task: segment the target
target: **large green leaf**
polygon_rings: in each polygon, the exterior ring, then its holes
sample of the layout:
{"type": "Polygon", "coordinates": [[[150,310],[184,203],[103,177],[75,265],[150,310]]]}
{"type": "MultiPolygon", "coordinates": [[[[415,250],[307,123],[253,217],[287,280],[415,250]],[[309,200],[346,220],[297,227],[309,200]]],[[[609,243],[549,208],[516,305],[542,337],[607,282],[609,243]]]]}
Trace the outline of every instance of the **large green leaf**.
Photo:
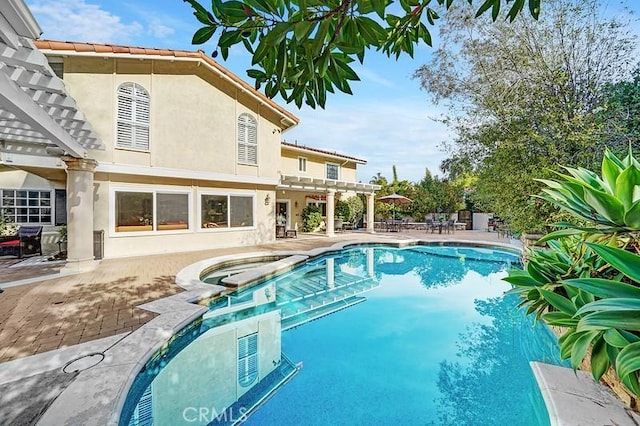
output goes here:
{"type": "Polygon", "coordinates": [[[621,378],[621,379],[623,383],[630,391],[636,395],[640,396],[640,386],[638,382],[638,380],[637,373],[633,373],[626,376],[622,377],[621,378]]]}
{"type": "Polygon", "coordinates": [[[631,279],[640,284],[640,256],[634,254],[628,251],[604,245],[591,243],[587,243],[587,245],[613,267],[631,279]]]}
{"type": "Polygon", "coordinates": [[[544,236],[536,242],[536,245],[541,245],[549,241],[570,236],[582,234],[584,232],[579,229],[559,229],[561,230],[554,231],[544,236]]]}
{"type": "Polygon", "coordinates": [[[606,148],[602,163],[601,171],[603,179],[608,186],[611,193],[615,193],[616,181],[618,177],[624,168],[621,161],[612,153],[606,148]]]}
{"type": "Polygon", "coordinates": [[[587,331],[580,333],[579,331],[580,336],[576,339],[571,350],[571,363],[573,368],[577,369],[584,358],[592,342],[596,337],[600,336],[601,332],[596,330],[591,331],[587,331]]]}
{"type": "Polygon", "coordinates": [[[636,186],[640,185],[640,170],[633,166],[630,166],[619,175],[616,181],[615,195],[622,203],[627,211],[636,200],[634,198],[634,191],[636,186]]]}
{"type": "Polygon", "coordinates": [[[591,171],[581,167],[575,168],[563,166],[563,168],[569,172],[575,179],[575,180],[565,177],[568,181],[573,181],[584,186],[588,188],[594,189],[600,191],[605,191],[604,183],[597,174],[591,171]]]}
{"type": "Polygon", "coordinates": [[[576,327],[579,321],[577,318],[573,318],[572,315],[561,312],[549,312],[542,315],[543,320],[550,325],[560,326],[565,327],[576,327]]]}
{"type": "Polygon", "coordinates": [[[502,279],[507,282],[513,285],[518,286],[530,287],[533,286],[540,286],[541,283],[532,278],[527,272],[517,269],[508,271],[509,276],[502,279]]]}
{"type": "Polygon", "coordinates": [[[567,359],[571,356],[571,352],[575,342],[581,335],[581,333],[576,333],[575,330],[569,330],[557,341],[560,346],[560,354],[562,359],[567,359]]]}
{"type": "Polygon", "coordinates": [[[605,192],[585,187],[585,194],[584,198],[585,202],[594,208],[600,215],[608,220],[613,224],[618,225],[624,224],[624,216],[625,210],[623,204],[615,197],[605,192]]]}
{"type": "Polygon", "coordinates": [[[625,310],[634,311],[640,310],[640,298],[606,298],[589,303],[581,307],[574,315],[581,315],[588,312],[616,310],[621,311],[625,310]]]}
{"type": "Polygon", "coordinates": [[[604,338],[601,336],[594,341],[591,352],[591,371],[593,376],[596,381],[599,381],[602,376],[609,368],[610,364],[608,356],[606,349],[607,344],[604,338]]]}
{"type": "Polygon", "coordinates": [[[627,346],[630,342],[619,330],[615,329],[606,330],[603,336],[607,343],[611,346],[619,348],[623,348],[627,346]]]}
{"type": "Polygon", "coordinates": [[[636,342],[628,345],[620,351],[616,360],[615,368],[619,377],[624,377],[636,371],[640,370],[640,342],[636,342]]]}
{"type": "Polygon", "coordinates": [[[627,227],[634,230],[640,230],[640,199],[630,206],[630,208],[626,210],[624,217],[624,222],[627,227]]]}
{"type": "Polygon", "coordinates": [[[640,331],[640,311],[626,311],[603,311],[590,313],[579,320],[577,327],[577,331],[596,330],[604,330],[612,328],[627,330],[640,331]]]}
{"type": "Polygon", "coordinates": [[[640,298],[640,288],[617,281],[610,280],[599,278],[578,278],[574,279],[563,280],[562,283],[565,284],[570,285],[591,293],[595,296],[602,298],[611,298],[615,297],[626,298],[640,298]]]}
{"type": "Polygon", "coordinates": [[[576,315],[576,308],[574,304],[568,299],[561,295],[547,290],[539,289],[540,293],[548,303],[560,311],[570,315],[576,315]]]}

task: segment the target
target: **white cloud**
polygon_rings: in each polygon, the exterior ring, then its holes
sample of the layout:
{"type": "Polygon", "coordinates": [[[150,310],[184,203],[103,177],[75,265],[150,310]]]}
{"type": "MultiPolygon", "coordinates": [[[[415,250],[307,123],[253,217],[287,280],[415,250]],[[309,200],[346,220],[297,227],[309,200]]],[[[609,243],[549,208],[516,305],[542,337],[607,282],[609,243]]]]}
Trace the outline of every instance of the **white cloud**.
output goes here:
{"type": "Polygon", "coordinates": [[[167,38],[175,33],[175,29],[171,27],[162,24],[159,19],[154,18],[148,25],[148,31],[153,37],[160,38],[167,38]]]}
{"type": "Polygon", "coordinates": [[[395,85],[391,80],[387,79],[375,72],[365,67],[354,67],[354,70],[359,76],[363,82],[368,82],[387,87],[394,87],[395,85]]]}
{"type": "MultiPolygon", "coordinates": [[[[392,175],[392,166],[396,165],[400,179],[418,181],[424,176],[426,167],[434,174],[439,174],[439,164],[447,156],[440,148],[441,142],[452,139],[451,133],[445,125],[433,119],[443,112],[428,105],[424,97],[419,95],[412,98],[382,99],[372,101],[354,97],[337,105],[328,105],[326,110],[313,110],[306,108],[298,113],[302,123],[284,135],[285,140],[292,142],[296,140],[301,144],[357,157],[368,161],[367,166],[358,166],[358,179],[366,182],[378,172],[390,179],[392,175]]],[[[344,95],[335,95],[328,103],[337,103],[335,97],[344,95]]]]}
{"type": "Polygon", "coordinates": [[[121,18],[103,9],[98,5],[88,3],[84,0],[35,0],[29,2],[29,6],[43,30],[43,38],[52,39],[80,41],[89,41],[105,43],[125,43],[145,32],[143,26],[136,21],[128,23],[122,22],[121,18]]]}

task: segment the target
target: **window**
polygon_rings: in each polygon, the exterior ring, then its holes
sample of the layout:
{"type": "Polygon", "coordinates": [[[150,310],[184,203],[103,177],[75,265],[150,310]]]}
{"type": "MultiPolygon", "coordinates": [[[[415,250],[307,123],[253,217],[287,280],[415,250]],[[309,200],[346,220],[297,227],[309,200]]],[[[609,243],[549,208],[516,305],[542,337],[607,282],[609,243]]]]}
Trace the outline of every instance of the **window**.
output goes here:
{"type": "Polygon", "coordinates": [[[301,172],[305,173],[307,170],[307,158],[305,157],[298,157],[298,171],[301,172]]]}
{"type": "Polygon", "coordinates": [[[253,226],[253,197],[241,196],[230,196],[230,227],[240,227],[253,226]]]}
{"type": "Polygon", "coordinates": [[[156,193],[157,204],[157,208],[158,224],[157,231],[172,230],[189,229],[189,195],[181,193],[156,193]]]}
{"type": "Polygon", "coordinates": [[[149,231],[153,230],[153,198],[154,194],[151,192],[121,192],[117,191],[115,196],[116,206],[115,208],[116,222],[115,232],[132,232],[149,231]]]}
{"type": "Polygon", "coordinates": [[[257,122],[255,118],[249,114],[243,113],[238,117],[238,162],[246,164],[257,164],[257,122]]]}
{"type": "Polygon", "coordinates": [[[117,97],[117,137],[116,146],[120,148],[148,151],[149,147],[150,98],[148,92],[141,86],[135,83],[124,83],[118,88],[117,97]]]}
{"type": "Polygon", "coordinates": [[[2,189],[0,192],[0,209],[5,217],[14,223],[25,224],[52,224],[52,191],[48,190],[24,190],[2,189]]]}
{"type": "Polygon", "coordinates": [[[238,382],[242,387],[246,387],[252,384],[258,376],[258,359],[257,355],[258,339],[257,333],[238,338],[238,382]]]}
{"type": "Polygon", "coordinates": [[[225,228],[250,227],[254,226],[254,196],[236,195],[208,194],[201,194],[201,228],[225,228]]]}
{"type": "Polygon", "coordinates": [[[155,191],[115,191],[115,232],[122,232],[189,230],[189,195],[185,193],[179,193],[155,191]]]}
{"type": "Polygon", "coordinates": [[[329,179],[335,180],[339,180],[339,175],[340,165],[335,163],[326,163],[326,178],[329,179]]]}

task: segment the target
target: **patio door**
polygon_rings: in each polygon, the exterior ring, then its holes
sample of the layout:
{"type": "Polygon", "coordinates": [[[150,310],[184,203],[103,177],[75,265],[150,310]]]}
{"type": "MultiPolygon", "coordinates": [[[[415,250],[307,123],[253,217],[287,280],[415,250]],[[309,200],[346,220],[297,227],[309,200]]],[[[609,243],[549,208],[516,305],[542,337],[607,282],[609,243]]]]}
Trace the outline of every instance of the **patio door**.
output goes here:
{"type": "Polygon", "coordinates": [[[291,225],[290,200],[276,200],[276,225],[282,225],[286,226],[286,229],[291,229],[291,225]]]}

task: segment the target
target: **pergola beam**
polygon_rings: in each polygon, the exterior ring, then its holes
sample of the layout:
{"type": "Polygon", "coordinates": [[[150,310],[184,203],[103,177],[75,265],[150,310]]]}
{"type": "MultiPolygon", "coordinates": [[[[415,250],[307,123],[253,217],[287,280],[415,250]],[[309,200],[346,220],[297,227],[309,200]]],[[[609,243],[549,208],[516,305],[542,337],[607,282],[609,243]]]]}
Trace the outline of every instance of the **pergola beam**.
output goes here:
{"type": "Polygon", "coordinates": [[[7,109],[21,121],[27,124],[34,130],[38,132],[64,150],[70,155],[80,158],[85,158],[87,155],[86,149],[72,138],[52,117],[33,101],[33,99],[26,93],[4,72],[0,72],[0,105],[7,109]]]}

